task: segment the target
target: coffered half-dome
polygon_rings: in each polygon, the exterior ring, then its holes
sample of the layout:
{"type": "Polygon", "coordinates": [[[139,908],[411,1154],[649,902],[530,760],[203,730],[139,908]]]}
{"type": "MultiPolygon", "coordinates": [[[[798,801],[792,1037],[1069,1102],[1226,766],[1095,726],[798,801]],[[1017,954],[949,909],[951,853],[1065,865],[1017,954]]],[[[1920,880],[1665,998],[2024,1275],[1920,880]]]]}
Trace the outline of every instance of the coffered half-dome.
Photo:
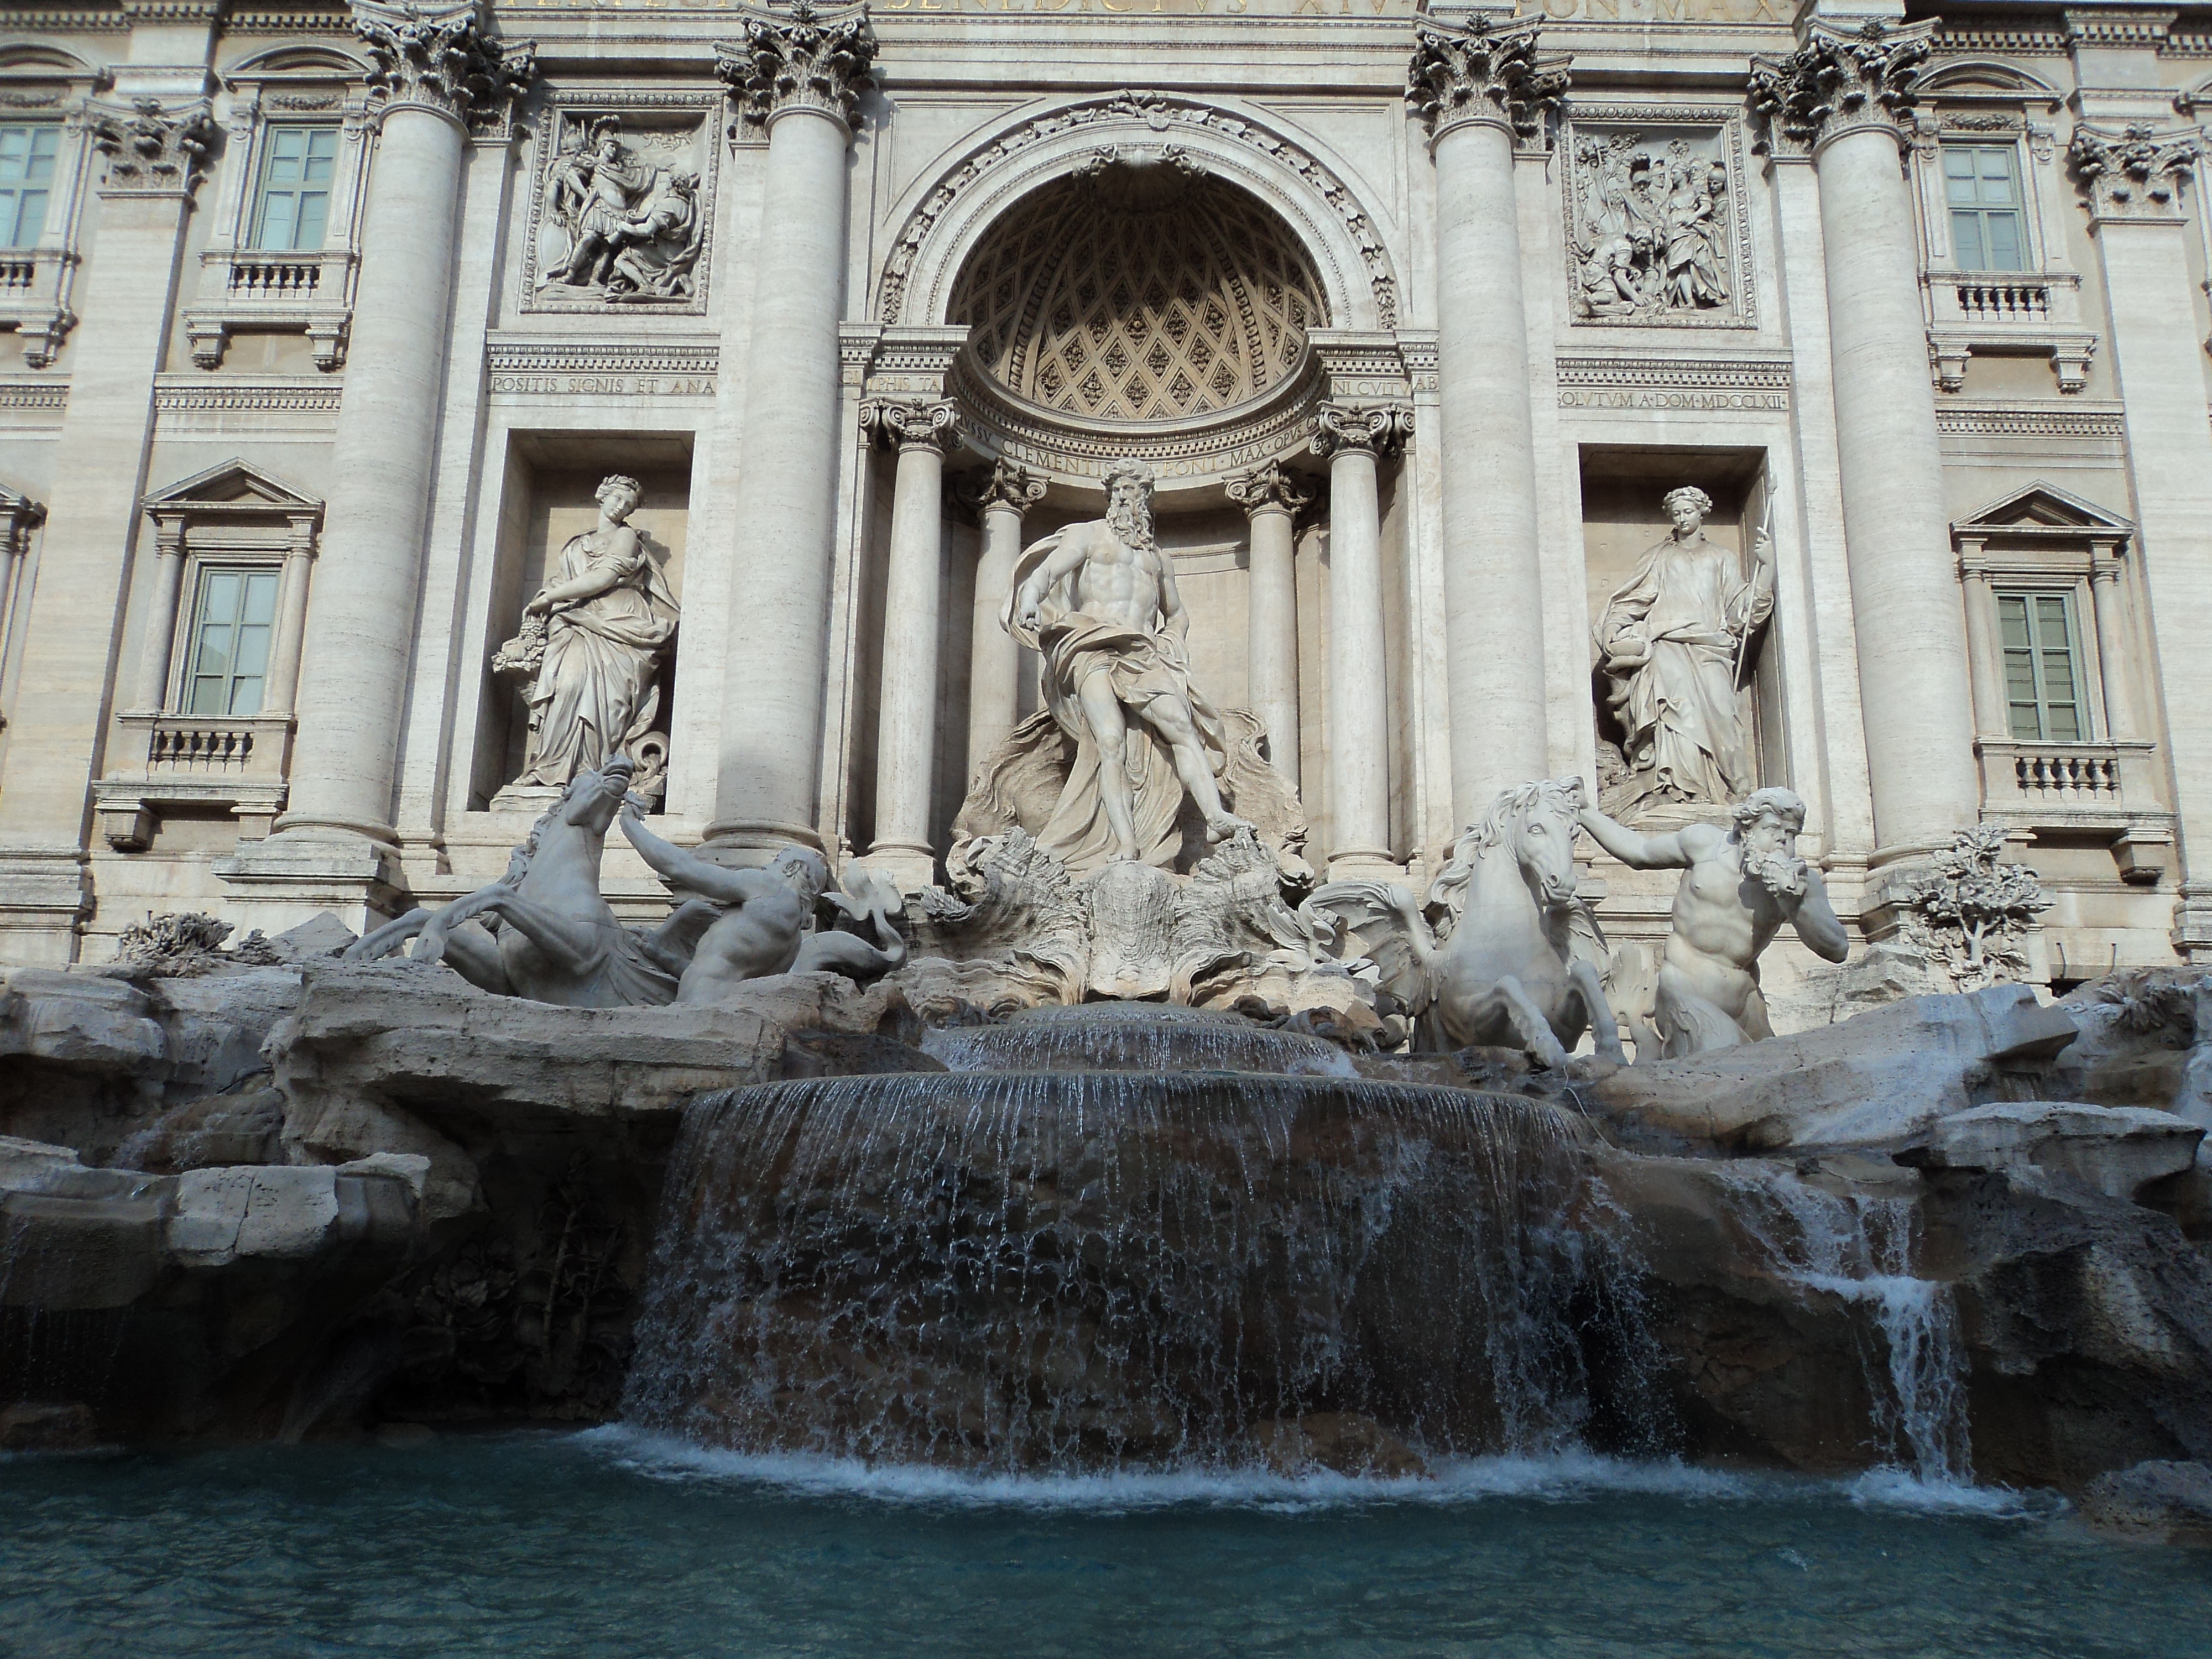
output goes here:
{"type": "Polygon", "coordinates": [[[975,364],[1004,390],[1042,408],[1075,417],[1117,421],[1173,421],[1222,411],[1261,397],[1290,376],[1304,358],[1306,331],[1329,323],[1322,285],[1296,236],[1273,211],[1233,184],[1194,173],[1173,155],[1134,162],[1117,160],[1046,186],[1022,202],[984,237],[955,284],[947,320],[969,325],[975,364]]]}

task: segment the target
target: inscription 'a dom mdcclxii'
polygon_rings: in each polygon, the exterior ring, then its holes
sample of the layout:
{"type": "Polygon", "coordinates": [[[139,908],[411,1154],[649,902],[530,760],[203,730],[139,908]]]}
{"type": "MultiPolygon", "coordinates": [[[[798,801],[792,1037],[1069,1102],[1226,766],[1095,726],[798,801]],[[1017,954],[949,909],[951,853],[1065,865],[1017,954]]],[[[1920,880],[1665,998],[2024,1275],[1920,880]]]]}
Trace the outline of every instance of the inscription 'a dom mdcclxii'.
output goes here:
{"type": "MultiPolygon", "coordinates": [[[[1278,17],[1339,16],[1412,17],[1418,12],[1415,0],[875,0],[871,9],[877,14],[1092,14],[1278,17]]],[[[1558,21],[1692,24],[1789,24],[1790,13],[1784,0],[1522,0],[1517,13],[1558,21]]],[[[740,9],[745,0],[535,0],[538,6],[569,10],[702,11],[740,9]]]]}

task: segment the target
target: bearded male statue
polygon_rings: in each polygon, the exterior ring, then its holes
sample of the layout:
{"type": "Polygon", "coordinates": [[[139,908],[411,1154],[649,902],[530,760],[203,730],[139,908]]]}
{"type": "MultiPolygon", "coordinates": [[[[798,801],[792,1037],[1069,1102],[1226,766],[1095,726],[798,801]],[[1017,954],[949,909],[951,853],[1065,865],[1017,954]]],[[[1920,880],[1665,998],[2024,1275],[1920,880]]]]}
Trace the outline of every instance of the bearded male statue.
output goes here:
{"type": "Polygon", "coordinates": [[[1293,787],[1263,757],[1264,727],[1249,711],[1218,708],[1192,684],[1186,642],[1189,623],[1170,559],[1157,541],[1152,512],[1154,473],[1140,462],[1121,462],[1106,475],[1107,516],[1064,527],[1024,550],[1000,617],[1003,627],[1041,656],[1043,709],[1020,724],[991,755],[979,757],[975,781],[954,829],[956,848],[1018,826],[1079,878],[1116,862],[1174,869],[1183,853],[1250,830],[1279,858],[1294,854],[1306,832],[1293,787]]]}

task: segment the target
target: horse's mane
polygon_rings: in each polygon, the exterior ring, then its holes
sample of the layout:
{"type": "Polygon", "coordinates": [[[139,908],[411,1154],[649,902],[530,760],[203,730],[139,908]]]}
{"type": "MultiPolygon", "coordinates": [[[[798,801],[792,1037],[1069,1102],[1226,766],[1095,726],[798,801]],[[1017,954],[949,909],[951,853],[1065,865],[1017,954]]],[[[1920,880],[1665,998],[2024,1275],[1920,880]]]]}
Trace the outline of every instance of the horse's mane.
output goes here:
{"type": "Polygon", "coordinates": [[[1433,914],[1440,907],[1455,917],[1461,908],[1476,863],[1486,853],[1503,843],[1514,824],[1541,804],[1558,804],[1571,823],[1580,787],[1579,779],[1534,781],[1501,790],[1483,815],[1455,841],[1444,867],[1431,884],[1424,904],[1433,914]]]}

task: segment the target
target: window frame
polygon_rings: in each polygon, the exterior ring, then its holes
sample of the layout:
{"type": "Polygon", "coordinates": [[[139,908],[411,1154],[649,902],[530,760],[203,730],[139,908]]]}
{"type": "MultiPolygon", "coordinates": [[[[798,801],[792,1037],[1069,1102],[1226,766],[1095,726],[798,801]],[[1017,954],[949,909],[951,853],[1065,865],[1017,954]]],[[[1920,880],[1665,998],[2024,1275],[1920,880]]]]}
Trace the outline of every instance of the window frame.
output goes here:
{"type": "MultiPolygon", "coordinates": [[[[67,136],[64,123],[58,118],[47,119],[28,117],[0,120],[0,141],[10,131],[22,131],[29,135],[33,153],[39,137],[51,133],[54,143],[46,159],[50,166],[39,193],[42,198],[38,228],[27,240],[20,239],[21,190],[16,190],[16,230],[0,244],[0,253],[21,257],[42,246],[63,185],[64,141],[67,136]]],[[[11,182],[0,178],[0,198],[4,198],[11,189],[11,182]]]]}
{"type": "MultiPolygon", "coordinates": [[[[2042,264],[2021,143],[2017,135],[1964,134],[1941,137],[1936,145],[1936,167],[1951,263],[1957,270],[1979,275],[2016,276],[2039,273],[2042,264]],[[2002,155],[2012,199],[2002,205],[1959,204],[1952,198],[1950,159],[1958,155],[2002,155]],[[2008,266],[1989,263],[1968,264],[1962,256],[1958,232],[1961,215],[1975,217],[1979,252],[1989,254],[1988,221],[1994,215],[2008,215],[2015,224],[2018,264],[2008,266]]],[[[1972,177],[1978,188],[1984,179],[1978,163],[1972,177]]]]}
{"type": "Polygon", "coordinates": [[[344,127],[339,119],[318,120],[304,118],[264,121],[257,149],[254,185],[240,246],[240,251],[267,254],[318,255],[330,249],[333,225],[331,210],[339,198],[339,161],[344,127]],[[308,143],[302,155],[302,179],[293,185],[272,191],[271,171],[281,160],[276,149],[283,136],[293,133],[305,135],[308,143]],[[266,241],[268,209],[273,193],[289,195],[294,203],[292,240],[280,246],[266,241]],[[319,193],[322,199],[322,220],[319,236],[311,246],[298,240],[299,203],[309,195],[319,193]],[[327,134],[330,141],[326,173],[319,193],[307,190],[304,167],[316,159],[312,154],[314,137],[327,134]]]}
{"type": "Polygon", "coordinates": [[[2024,744],[2094,744],[2101,740],[2105,716],[2089,678],[2094,665],[2082,640],[2085,619],[2094,627],[2093,596],[2082,591],[2087,584],[2081,580],[2039,581],[1998,574],[1990,580],[1990,597],[1995,613],[1998,684],[2005,699],[2002,709],[2008,741],[2024,744]],[[2045,661],[2051,649],[2038,638],[2038,602],[2053,599],[2063,605],[2067,636],[2064,648],[2074,694],[2069,700],[2078,729],[2072,737],[2056,736],[2048,730],[2052,702],[2045,693],[2045,661]],[[2014,649],[2005,639],[2005,605],[2010,599],[2022,602],[2028,629],[2027,653],[2039,731],[2025,735],[2014,730],[2013,714],[2021,705],[2012,697],[2009,670],[2014,649]]]}
{"type": "MultiPolygon", "coordinates": [[[[284,561],[280,552],[264,556],[242,548],[190,551],[183,577],[185,603],[179,604],[171,647],[171,669],[163,714],[176,720],[231,722],[259,720],[269,705],[269,676],[276,659],[278,633],[283,626],[284,561]],[[268,576],[271,581],[266,644],[260,673],[261,692],[256,708],[250,713],[196,710],[191,707],[195,683],[204,677],[195,672],[209,579],[225,574],[268,576]]],[[[226,706],[234,695],[237,679],[234,642],[232,671],[223,677],[226,706]]]]}

